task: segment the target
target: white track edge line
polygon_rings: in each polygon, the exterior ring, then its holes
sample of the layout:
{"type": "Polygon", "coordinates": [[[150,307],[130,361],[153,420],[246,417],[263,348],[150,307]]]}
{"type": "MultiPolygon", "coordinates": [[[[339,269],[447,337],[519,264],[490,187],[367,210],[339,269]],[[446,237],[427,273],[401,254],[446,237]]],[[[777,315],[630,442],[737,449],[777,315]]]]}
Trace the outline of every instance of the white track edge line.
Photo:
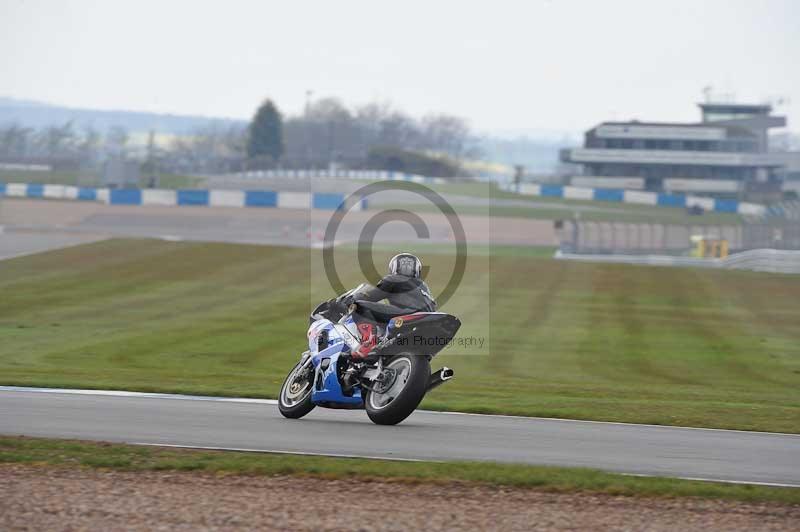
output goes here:
{"type": "Polygon", "coordinates": [[[302,451],[293,451],[268,449],[236,448],[172,444],[153,443],[145,442],[126,442],[130,445],[187,449],[237,452],[278,454],[312,456],[354,459],[364,459],[394,461],[413,462],[432,462],[437,463],[440,461],[410,458],[379,456],[316,452],[302,451]]]}
{"type": "MultiPolygon", "coordinates": [[[[447,463],[441,461],[409,458],[361,455],[280,450],[205,446],[151,443],[147,442],[128,442],[129,445],[186,449],[237,452],[295,455],[355,459],[364,459],[409,462],[436,463],[447,463]]],[[[719,479],[711,478],[657,475],[653,474],[623,473],[610,470],[603,470],[607,473],[642,478],[670,478],[683,480],[743,485],[755,485],[771,487],[792,488],[800,488],[800,484],[793,484],[753,481],[719,479]]],[[[557,466],[544,466],[548,467],[559,467],[557,466]]]]}
{"type": "MultiPolygon", "coordinates": [[[[170,399],[242,403],[266,404],[277,405],[279,401],[272,399],[264,399],[210,396],[197,396],[191,395],[105,390],[48,388],[9,386],[0,386],[0,392],[25,392],[82,395],[115,396],[137,398],[170,399]]],[[[779,432],[759,431],[749,431],[737,429],[727,429],[669,425],[641,424],[636,423],[560,418],[476,413],[448,411],[417,410],[427,414],[474,416],[508,419],[548,421],[590,424],[615,425],[637,427],[647,427],[668,430],[688,430],[750,434],[759,434],[785,436],[800,438],[800,434],[779,432]]]]}
{"type": "Polygon", "coordinates": [[[277,405],[279,401],[272,399],[240,398],[233,397],[200,396],[177,394],[138,392],[107,390],[79,389],[43,388],[36,388],[9,386],[0,386],[0,392],[20,392],[43,393],[77,395],[104,396],[158,399],[165,399],[220,402],[249,403],[277,405]]]}
{"type": "Polygon", "coordinates": [[[731,480],[727,479],[720,479],[700,477],[690,477],[680,476],[674,477],[659,475],[631,473],[616,473],[627,476],[646,478],[669,478],[692,481],[721,483],[743,485],[755,485],[769,487],[792,488],[800,488],[800,484],[779,483],[758,481],[731,480]]]}

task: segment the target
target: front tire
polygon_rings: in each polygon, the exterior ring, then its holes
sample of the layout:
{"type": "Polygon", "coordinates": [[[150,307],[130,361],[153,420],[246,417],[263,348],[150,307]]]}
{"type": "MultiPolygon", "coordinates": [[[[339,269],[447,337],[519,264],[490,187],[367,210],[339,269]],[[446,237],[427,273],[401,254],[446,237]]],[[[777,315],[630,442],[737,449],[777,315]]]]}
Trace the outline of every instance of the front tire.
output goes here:
{"type": "Polygon", "coordinates": [[[315,406],[312,402],[311,396],[314,372],[313,367],[310,363],[303,367],[304,359],[296,365],[289,374],[282,385],[279,397],[279,411],[284,417],[292,419],[298,419],[309,413],[315,406]]]}
{"type": "Polygon", "coordinates": [[[426,356],[403,353],[390,358],[384,367],[394,370],[396,374],[393,383],[379,394],[377,385],[373,387],[376,391],[365,390],[364,402],[366,411],[370,419],[375,423],[381,425],[394,425],[404,420],[415,410],[425,395],[430,377],[430,364],[426,356]]]}

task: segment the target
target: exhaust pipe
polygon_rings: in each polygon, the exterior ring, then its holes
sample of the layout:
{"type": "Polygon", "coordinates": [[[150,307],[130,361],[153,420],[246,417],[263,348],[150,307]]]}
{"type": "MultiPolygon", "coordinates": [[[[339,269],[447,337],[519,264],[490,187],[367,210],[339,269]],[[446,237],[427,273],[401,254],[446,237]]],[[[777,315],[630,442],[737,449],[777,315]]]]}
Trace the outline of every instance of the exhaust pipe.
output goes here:
{"type": "Polygon", "coordinates": [[[437,387],[447,381],[453,378],[454,374],[453,370],[447,367],[444,367],[439,370],[431,374],[428,385],[427,392],[437,387]]]}

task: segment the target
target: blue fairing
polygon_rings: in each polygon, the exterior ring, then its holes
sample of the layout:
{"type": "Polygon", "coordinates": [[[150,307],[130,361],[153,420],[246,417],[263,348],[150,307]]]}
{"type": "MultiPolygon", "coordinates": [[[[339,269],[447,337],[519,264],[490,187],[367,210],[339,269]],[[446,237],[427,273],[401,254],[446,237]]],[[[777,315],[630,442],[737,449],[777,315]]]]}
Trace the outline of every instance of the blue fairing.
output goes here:
{"type": "Polygon", "coordinates": [[[319,364],[316,369],[316,377],[312,394],[312,401],[316,404],[324,403],[327,406],[333,406],[337,405],[348,406],[358,406],[363,403],[360,388],[356,387],[350,397],[343,394],[336,372],[339,356],[343,353],[339,350],[339,346],[335,346],[322,352],[325,353],[331,350],[335,351],[330,356],[330,362],[324,371],[319,364]],[[321,383],[318,376],[321,375],[321,383]]]}
{"type": "Polygon", "coordinates": [[[325,320],[320,320],[311,325],[308,336],[313,365],[315,369],[315,377],[312,392],[312,402],[316,404],[324,404],[324,406],[350,408],[361,406],[363,402],[360,388],[356,387],[350,396],[344,395],[336,373],[340,355],[349,353],[349,347],[336,330],[332,322],[325,320]],[[327,333],[328,341],[326,347],[319,351],[317,347],[317,338],[323,331],[327,333]],[[325,369],[321,368],[325,364],[325,369]],[[329,361],[323,364],[325,360],[329,361]]]}

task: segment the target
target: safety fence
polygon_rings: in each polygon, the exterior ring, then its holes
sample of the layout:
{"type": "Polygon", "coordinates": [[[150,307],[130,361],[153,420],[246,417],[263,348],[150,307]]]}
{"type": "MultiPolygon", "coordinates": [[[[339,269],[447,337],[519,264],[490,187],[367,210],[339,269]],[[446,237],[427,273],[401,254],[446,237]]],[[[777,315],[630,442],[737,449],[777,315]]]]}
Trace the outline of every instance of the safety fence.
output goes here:
{"type": "Polygon", "coordinates": [[[706,258],[660,255],[580,254],[556,251],[555,258],[561,260],[573,260],[577,261],[662,266],[672,266],[735,269],[765,272],[791,274],[800,274],[800,251],[796,250],[756,249],[733,254],[725,258],[706,258]]]}
{"type": "Polygon", "coordinates": [[[366,198],[349,199],[345,194],[337,193],[291,192],[264,190],[191,189],[179,190],[124,188],[117,189],[82,187],[63,185],[11,183],[7,184],[0,183],[0,196],[42,199],[53,199],[83,201],[96,201],[114,205],[204,206],[231,207],[257,207],[336,210],[344,209],[365,210],[367,206],[366,198]]]}
{"type": "MultiPolygon", "coordinates": [[[[730,249],[738,250],[747,247],[755,247],[756,241],[751,239],[749,246],[744,246],[745,238],[743,225],[691,225],[652,223],[616,222],[566,220],[557,223],[556,227],[561,250],[572,253],[597,254],[611,253],[618,254],[639,254],[654,253],[679,254],[688,253],[692,246],[692,237],[701,237],[705,239],[720,239],[727,240],[730,249]]],[[[764,241],[759,247],[767,246],[770,241],[764,241]]]]}
{"type": "Polygon", "coordinates": [[[749,216],[762,216],[767,212],[767,208],[762,205],[730,199],[713,198],[679,194],[672,194],[632,190],[597,188],[586,188],[569,186],[522,183],[506,185],[505,189],[524,195],[570,199],[604,201],[643,205],[685,208],[698,208],[708,212],[733,213],[749,216]]]}
{"type": "Polygon", "coordinates": [[[574,219],[555,222],[561,249],[566,252],[579,253],[593,253],[640,254],[651,253],[684,254],[694,248],[693,239],[727,240],[727,247],[733,251],[768,248],[773,249],[800,250],[800,222],[791,220],[771,219],[732,225],[705,225],[621,222],[583,221],[574,219]]]}

